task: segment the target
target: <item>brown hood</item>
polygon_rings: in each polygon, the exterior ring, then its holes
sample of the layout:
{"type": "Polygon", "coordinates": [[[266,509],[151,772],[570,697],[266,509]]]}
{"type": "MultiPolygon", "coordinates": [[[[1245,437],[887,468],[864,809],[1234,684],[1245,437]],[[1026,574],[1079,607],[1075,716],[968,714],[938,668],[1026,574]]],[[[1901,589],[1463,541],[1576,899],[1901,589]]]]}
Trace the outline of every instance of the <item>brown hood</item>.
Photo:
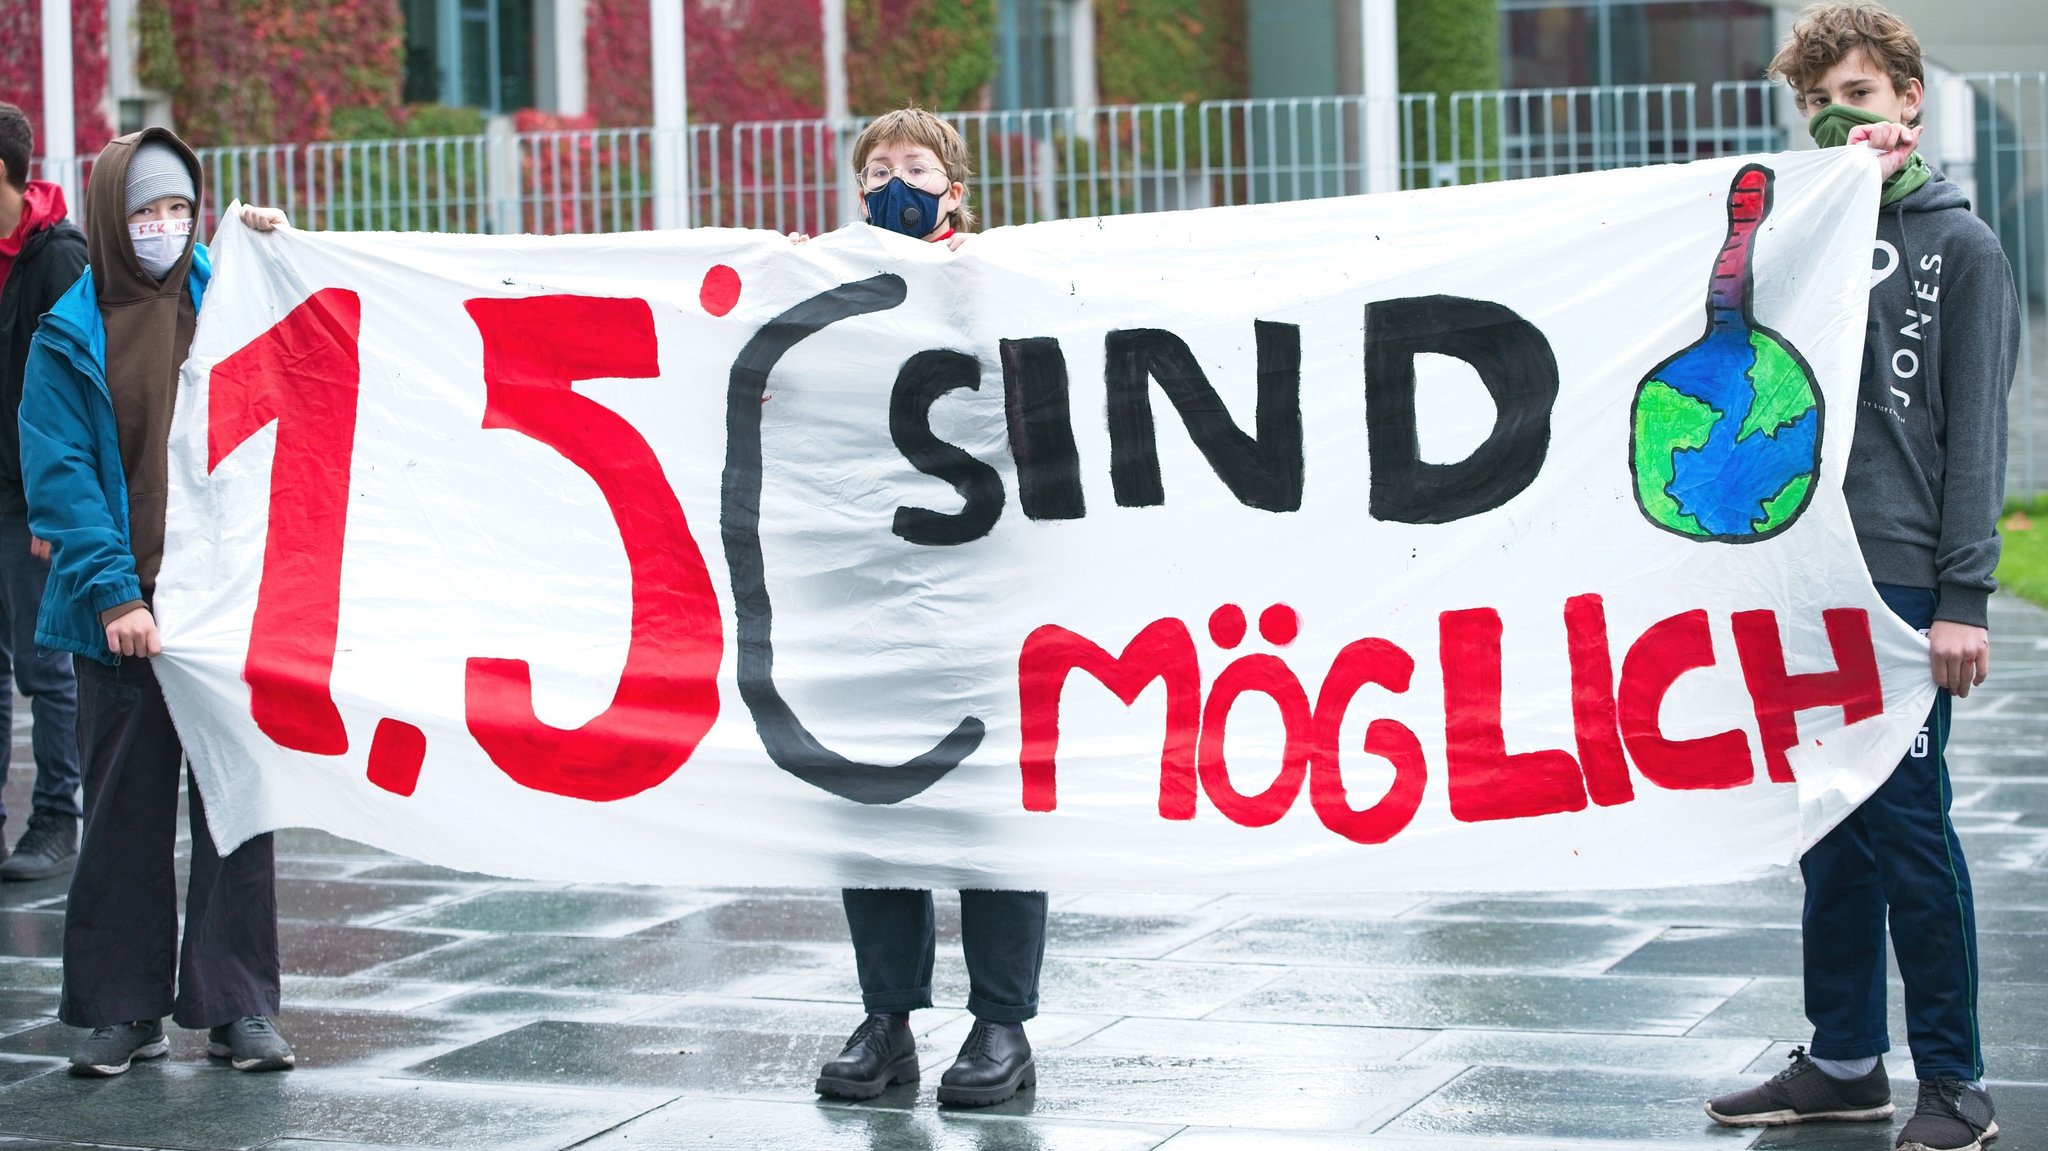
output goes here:
{"type": "MultiPolygon", "coordinates": [[[[139,144],[160,139],[181,153],[192,172],[195,191],[203,195],[202,173],[195,154],[170,130],[154,127],[113,140],[99,153],[86,192],[87,250],[106,333],[105,376],[114,412],[128,499],[130,542],[145,600],[151,596],[161,560],[168,470],[168,439],[180,367],[186,357],[196,328],[196,304],[187,290],[189,272],[198,234],[160,284],[141,267],[127,233],[126,194],[128,167],[139,144]]],[[[102,613],[103,621],[132,607],[121,605],[102,613]]],[[[197,220],[201,203],[194,201],[194,216],[197,220]]]]}
{"type": "MultiPolygon", "coordinates": [[[[98,299],[103,309],[184,291],[193,245],[160,284],[143,269],[134,253],[127,231],[126,195],[128,166],[136,150],[144,141],[159,140],[177,150],[192,172],[195,190],[204,199],[203,172],[195,154],[177,135],[162,127],[153,127],[114,139],[103,148],[93,166],[86,194],[84,212],[90,264],[93,270],[98,299]]],[[[194,201],[194,218],[199,217],[200,201],[194,201]]]]}

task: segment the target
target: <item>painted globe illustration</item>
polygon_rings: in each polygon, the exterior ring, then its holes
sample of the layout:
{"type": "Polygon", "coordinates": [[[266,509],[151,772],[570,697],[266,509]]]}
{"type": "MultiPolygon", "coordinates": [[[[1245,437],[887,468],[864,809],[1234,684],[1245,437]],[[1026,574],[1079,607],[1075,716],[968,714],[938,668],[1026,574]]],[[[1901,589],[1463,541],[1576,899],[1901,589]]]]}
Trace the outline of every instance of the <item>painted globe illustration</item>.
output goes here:
{"type": "Polygon", "coordinates": [[[1756,322],[1750,307],[1753,248],[1757,227],[1769,212],[1772,172],[1759,165],[1748,165],[1740,171],[1730,191],[1728,237],[1716,262],[1709,293],[1707,331],[1699,340],[1653,369],[1637,388],[1632,412],[1630,457],[1639,509],[1652,524],[1685,537],[1725,542],[1752,542],[1768,538],[1793,523],[1807,505],[1817,478],[1823,407],[1809,366],[1781,336],[1756,322]]]}

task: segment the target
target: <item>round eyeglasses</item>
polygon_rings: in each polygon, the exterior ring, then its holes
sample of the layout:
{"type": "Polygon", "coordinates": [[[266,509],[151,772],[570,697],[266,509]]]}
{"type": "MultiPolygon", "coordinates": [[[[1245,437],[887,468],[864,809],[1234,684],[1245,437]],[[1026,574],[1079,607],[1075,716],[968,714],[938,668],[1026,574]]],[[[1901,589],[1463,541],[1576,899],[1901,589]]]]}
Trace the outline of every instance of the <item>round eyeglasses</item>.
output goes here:
{"type": "Polygon", "coordinates": [[[908,186],[928,191],[932,190],[933,185],[944,180],[945,174],[943,168],[918,161],[895,168],[877,161],[862,169],[861,176],[865,191],[875,191],[888,184],[892,177],[900,175],[908,186]]]}

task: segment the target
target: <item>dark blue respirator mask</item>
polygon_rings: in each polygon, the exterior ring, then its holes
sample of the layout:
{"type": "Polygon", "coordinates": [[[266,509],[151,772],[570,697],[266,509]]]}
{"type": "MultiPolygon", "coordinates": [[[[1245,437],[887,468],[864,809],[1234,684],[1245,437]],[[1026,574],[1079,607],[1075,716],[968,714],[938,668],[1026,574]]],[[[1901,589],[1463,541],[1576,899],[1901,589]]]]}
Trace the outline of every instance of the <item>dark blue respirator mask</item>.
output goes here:
{"type": "Polygon", "coordinates": [[[900,177],[894,177],[883,187],[865,194],[864,199],[870,224],[920,240],[939,228],[943,222],[940,211],[940,196],[911,187],[900,177]]]}

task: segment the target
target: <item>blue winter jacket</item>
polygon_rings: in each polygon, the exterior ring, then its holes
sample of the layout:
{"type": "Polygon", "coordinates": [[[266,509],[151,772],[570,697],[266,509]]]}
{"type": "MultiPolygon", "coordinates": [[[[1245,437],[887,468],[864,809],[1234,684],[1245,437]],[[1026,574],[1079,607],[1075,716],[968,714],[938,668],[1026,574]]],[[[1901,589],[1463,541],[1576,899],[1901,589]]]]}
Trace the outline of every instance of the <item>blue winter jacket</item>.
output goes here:
{"type": "MultiPolygon", "coordinates": [[[[40,321],[28,353],[19,418],[22,468],[31,534],[52,545],[51,567],[36,624],[36,641],[40,647],[80,654],[111,664],[119,662],[108,647],[99,612],[142,597],[130,536],[127,488],[110,392],[105,377],[106,332],[90,268],[40,321]]],[[[210,258],[204,245],[195,245],[187,282],[196,314],[211,276],[210,258]]]]}

